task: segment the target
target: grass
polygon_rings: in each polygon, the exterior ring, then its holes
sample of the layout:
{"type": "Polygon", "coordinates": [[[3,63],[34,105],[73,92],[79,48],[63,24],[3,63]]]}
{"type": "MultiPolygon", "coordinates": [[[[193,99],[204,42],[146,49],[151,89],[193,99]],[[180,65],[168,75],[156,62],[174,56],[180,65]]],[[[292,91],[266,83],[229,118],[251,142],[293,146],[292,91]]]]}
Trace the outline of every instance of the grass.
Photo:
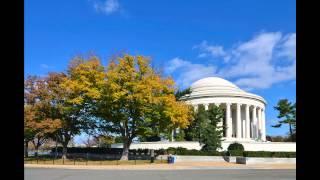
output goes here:
{"type": "MultiPolygon", "coordinates": [[[[25,158],[24,161],[25,164],[45,164],[64,165],[132,165],[147,164],[151,164],[150,160],[130,160],[126,161],[112,160],[88,160],[88,161],[84,159],[61,159],[39,158],[38,160],[35,158],[25,158]]],[[[154,160],[154,164],[156,164],[167,163],[166,160],[154,160]]]]}

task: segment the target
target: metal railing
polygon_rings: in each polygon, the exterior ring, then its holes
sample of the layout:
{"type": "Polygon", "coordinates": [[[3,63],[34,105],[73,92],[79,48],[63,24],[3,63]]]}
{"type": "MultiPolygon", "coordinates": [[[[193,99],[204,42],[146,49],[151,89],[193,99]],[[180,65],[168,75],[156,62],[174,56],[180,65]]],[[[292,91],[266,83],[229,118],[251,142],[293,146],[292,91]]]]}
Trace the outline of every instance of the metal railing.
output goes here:
{"type": "Polygon", "coordinates": [[[57,156],[55,154],[45,155],[39,155],[36,157],[31,157],[25,158],[24,163],[27,164],[42,164],[65,165],[120,165],[124,164],[128,165],[149,164],[153,163],[154,164],[167,163],[167,160],[162,158],[162,155],[159,159],[153,158],[152,159],[150,155],[129,155],[129,160],[127,161],[121,161],[120,159],[120,155],[116,154],[108,154],[104,155],[100,154],[82,153],[77,153],[67,154],[67,158],[62,158],[62,156],[60,152],[57,156]]]}

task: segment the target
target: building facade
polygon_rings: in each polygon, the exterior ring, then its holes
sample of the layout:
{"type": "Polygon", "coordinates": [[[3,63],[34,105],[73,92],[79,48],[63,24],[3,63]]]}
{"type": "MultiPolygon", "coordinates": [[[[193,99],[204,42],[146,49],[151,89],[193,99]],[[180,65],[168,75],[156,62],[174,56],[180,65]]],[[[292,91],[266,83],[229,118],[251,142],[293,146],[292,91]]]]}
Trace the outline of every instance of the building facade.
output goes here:
{"type": "MultiPolygon", "coordinates": [[[[238,142],[241,143],[246,151],[275,151],[296,152],[296,142],[272,142],[266,141],[266,120],[265,115],[266,101],[260,96],[246,92],[227,80],[217,77],[207,77],[194,82],[191,86],[191,93],[184,96],[180,99],[193,106],[197,110],[200,105],[204,105],[205,109],[208,109],[210,105],[220,106],[219,107],[224,110],[225,116],[220,125],[224,125],[223,140],[221,143],[221,148],[217,151],[226,151],[229,145],[234,142],[238,142]]],[[[130,149],[165,149],[169,147],[183,147],[183,148],[200,150],[203,146],[199,142],[189,141],[177,142],[173,141],[167,142],[160,141],[158,142],[135,142],[131,144],[130,149]]],[[[124,146],[121,143],[112,145],[113,148],[121,148],[124,146]]]]}
{"type": "Polygon", "coordinates": [[[252,141],[266,141],[265,113],[266,101],[260,96],[246,92],[234,84],[224,79],[217,77],[207,77],[194,82],[191,86],[191,93],[184,96],[180,99],[191,105],[197,110],[200,105],[204,105],[205,109],[208,109],[209,105],[219,106],[225,113],[225,118],[221,121],[222,125],[226,127],[223,132],[224,141],[235,141],[239,142],[252,141]]]}

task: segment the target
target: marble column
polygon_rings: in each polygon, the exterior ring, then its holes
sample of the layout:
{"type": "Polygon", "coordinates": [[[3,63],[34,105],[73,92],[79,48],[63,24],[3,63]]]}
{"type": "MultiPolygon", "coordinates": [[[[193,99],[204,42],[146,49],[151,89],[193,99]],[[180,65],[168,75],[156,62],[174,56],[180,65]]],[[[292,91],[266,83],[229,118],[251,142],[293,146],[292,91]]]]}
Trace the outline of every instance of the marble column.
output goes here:
{"type": "Polygon", "coordinates": [[[249,109],[249,105],[247,104],[245,108],[246,116],[245,130],[247,130],[245,132],[246,134],[245,138],[250,139],[250,118],[249,109]]]}
{"type": "Polygon", "coordinates": [[[257,138],[257,107],[255,106],[253,106],[253,112],[252,110],[253,116],[253,138],[257,138]]]}
{"type": "Polygon", "coordinates": [[[204,104],[205,110],[208,110],[209,104],[204,104]]]}
{"type": "MultiPolygon", "coordinates": [[[[220,121],[217,125],[220,127],[222,127],[218,129],[222,129],[223,123],[223,119],[220,119],[220,121]]],[[[220,106],[220,103],[214,103],[215,106],[218,107],[220,106]]]]}
{"type": "Polygon", "coordinates": [[[260,139],[261,139],[261,109],[259,106],[257,109],[257,138],[260,139]]]}
{"type": "Polygon", "coordinates": [[[262,141],[266,141],[266,131],[265,122],[266,124],[265,119],[265,111],[263,108],[262,113],[262,141]]]}
{"type": "Polygon", "coordinates": [[[172,130],[171,133],[171,141],[174,142],[175,141],[174,138],[174,130],[172,130]]]}
{"type": "Polygon", "coordinates": [[[264,109],[260,108],[260,137],[261,141],[262,139],[263,131],[262,133],[263,129],[263,110],[264,109]]]}
{"type": "Polygon", "coordinates": [[[195,113],[196,112],[198,111],[198,105],[193,105],[195,113]]]}
{"type": "Polygon", "coordinates": [[[240,139],[241,137],[241,133],[242,135],[241,130],[241,104],[237,103],[236,106],[237,104],[236,111],[236,117],[237,115],[236,122],[236,138],[240,139]]]}
{"type": "Polygon", "coordinates": [[[225,114],[226,118],[226,128],[227,128],[226,132],[226,136],[227,138],[231,138],[232,136],[232,125],[231,110],[231,103],[226,103],[226,116],[225,114]]]}

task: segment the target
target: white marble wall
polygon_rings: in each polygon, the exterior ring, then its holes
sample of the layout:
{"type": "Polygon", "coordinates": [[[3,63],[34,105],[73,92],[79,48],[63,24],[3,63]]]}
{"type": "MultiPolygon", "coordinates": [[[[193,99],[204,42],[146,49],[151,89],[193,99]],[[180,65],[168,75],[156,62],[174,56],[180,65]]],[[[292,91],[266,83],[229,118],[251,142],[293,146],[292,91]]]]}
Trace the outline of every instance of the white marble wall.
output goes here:
{"type": "MultiPolygon", "coordinates": [[[[296,143],[294,142],[243,142],[239,142],[245,147],[243,148],[247,151],[270,151],[275,152],[279,151],[288,152],[296,152],[296,143]]],[[[201,149],[201,145],[197,142],[189,141],[186,141],[182,142],[150,142],[132,143],[129,149],[166,149],[170,147],[181,147],[189,149],[194,149],[199,150],[201,149]]],[[[222,149],[219,150],[221,151],[226,151],[228,147],[232,142],[224,142],[226,141],[222,142],[222,149]]],[[[119,144],[112,144],[111,147],[114,148],[122,148],[122,143],[117,143],[119,144]]]]}

